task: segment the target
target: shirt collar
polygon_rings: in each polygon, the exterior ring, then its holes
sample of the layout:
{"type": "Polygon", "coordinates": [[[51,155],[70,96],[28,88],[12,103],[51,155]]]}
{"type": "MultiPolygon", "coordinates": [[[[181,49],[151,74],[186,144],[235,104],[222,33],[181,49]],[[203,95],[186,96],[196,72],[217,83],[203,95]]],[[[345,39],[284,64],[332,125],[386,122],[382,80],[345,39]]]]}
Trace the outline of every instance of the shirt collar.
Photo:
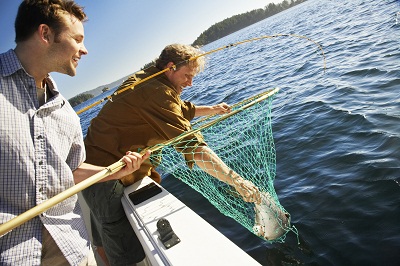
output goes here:
{"type": "MultiPolygon", "coordinates": [[[[161,74],[154,78],[156,78],[166,85],[172,89],[176,92],[177,92],[177,90],[164,73],[161,74]]],[[[147,69],[147,71],[151,74],[155,74],[163,70],[158,69],[158,68],[154,66],[147,69]]]]}
{"type": "Polygon", "coordinates": [[[4,76],[8,76],[13,74],[19,70],[23,68],[14,50],[12,49],[11,49],[6,52],[2,54],[0,54],[0,70],[2,75],[4,76]]]}
{"type": "MultiPolygon", "coordinates": [[[[0,54],[0,73],[4,76],[9,76],[13,74],[19,70],[22,70],[27,74],[16,54],[14,50],[12,49],[11,49],[6,52],[2,54],[0,54]]],[[[59,93],[57,86],[52,77],[48,74],[45,79],[46,79],[46,82],[49,86],[50,90],[52,90],[54,95],[60,94],[59,93]]]]}

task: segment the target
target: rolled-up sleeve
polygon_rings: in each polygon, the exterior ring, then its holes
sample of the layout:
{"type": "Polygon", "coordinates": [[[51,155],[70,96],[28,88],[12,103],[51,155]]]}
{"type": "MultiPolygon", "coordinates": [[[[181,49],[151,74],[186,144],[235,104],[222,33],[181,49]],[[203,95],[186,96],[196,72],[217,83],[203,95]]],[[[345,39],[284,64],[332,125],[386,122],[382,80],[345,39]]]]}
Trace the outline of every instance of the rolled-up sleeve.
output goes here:
{"type": "MultiPolygon", "coordinates": [[[[137,110],[144,120],[148,122],[155,132],[157,132],[163,139],[168,140],[172,139],[192,129],[191,127],[190,120],[193,119],[195,111],[195,107],[192,103],[182,101],[173,90],[165,86],[162,86],[154,88],[149,88],[143,95],[142,107],[137,110]]],[[[189,162],[193,162],[193,151],[200,145],[206,145],[203,137],[200,132],[196,132],[177,141],[177,143],[173,144],[174,148],[185,156],[185,160],[189,162]]],[[[190,167],[193,164],[189,164],[190,167]]]]}
{"type": "Polygon", "coordinates": [[[183,101],[182,107],[182,111],[185,118],[186,117],[190,122],[195,116],[195,105],[191,102],[187,101],[183,101]]]}

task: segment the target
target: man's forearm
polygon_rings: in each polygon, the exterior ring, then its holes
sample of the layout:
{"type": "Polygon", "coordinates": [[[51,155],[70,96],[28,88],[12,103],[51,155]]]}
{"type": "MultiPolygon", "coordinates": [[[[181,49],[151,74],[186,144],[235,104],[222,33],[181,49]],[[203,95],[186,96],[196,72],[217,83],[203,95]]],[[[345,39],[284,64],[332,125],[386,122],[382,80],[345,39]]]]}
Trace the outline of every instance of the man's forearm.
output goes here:
{"type": "Polygon", "coordinates": [[[196,117],[201,116],[205,116],[214,114],[214,110],[213,106],[196,106],[195,113],[195,115],[196,117]]]}
{"type": "Polygon", "coordinates": [[[202,170],[215,177],[221,181],[230,185],[233,185],[233,179],[240,178],[240,176],[228,167],[208,146],[202,146],[196,149],[194,158],[196,163],[202,170]]]}
{"type": "MultiPolygon", "coordinates": [[[[142,162],[150,157],[151,152],[149,149],[143,156],[138,153],[134,152],[127,152],[125,156],[122,157],[121,162],[125,164],[123,168],[116,172],[102,179],[97,182],[103,182],[115,179],[119,179],[139,169],[142,162]]],[[[79,183],[106,168],[104,167],[98,166],[86,163],[82,163],[78,168],[73,171],[74,180],[75,184],[79,183]]]]}
{"type": "MultiPolygon", "coordinates": [[[[91,176],[96,174],[101,171],[105,169],[105,167],[102,167],[85,163],[83,163],[74,171],[73,172],[73,173],[75,184],[77,184],[90,177],[91,176]]],[[[112,175],[110,175],[101,180],[98,182],[104,182],[109,180],[114,179],[112,175]]]]}
{"type": "Polygon", "coordinates": [[[244,179],[237,173],[228,167],[209,147],[205,146],[200,146],[195,150],[194,159],[197,165],[204,171],[213,176],[219,180],[225,183],[234,187],[237,192],[241,195],[246,202],[255,202],[260,203],[261,201],[260,194],[258,188],[250,181],[244,179]]]}
{"type": "Polygon", "coordinates": [[[228,104],[224,103],[222,103],[212,106],[196,106],[195,111],[195,116],[202,116],[218,114],[222,114],[229,113],[231,110],[230,106],[228,104]]]}

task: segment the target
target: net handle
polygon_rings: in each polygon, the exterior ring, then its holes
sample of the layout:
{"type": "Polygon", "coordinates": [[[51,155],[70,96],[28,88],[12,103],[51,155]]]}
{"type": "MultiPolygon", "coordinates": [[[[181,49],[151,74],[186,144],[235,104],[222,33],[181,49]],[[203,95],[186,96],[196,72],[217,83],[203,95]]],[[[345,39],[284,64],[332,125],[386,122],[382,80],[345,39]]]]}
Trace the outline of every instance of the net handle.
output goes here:
{"type": "MultiPolygon", "coordinates": [[[[277,88],[270,90],[262,93],[256,96],[252,97],[253,98],[258,96],[259,98],[254,100],[247,104],[227,114],[223,115],[219,118],[209,122],[198,128],[187,131],[176,137],[172,139],[145,149],[143,151],[150,149],[151,151],[155,151],[161,149],[166,146],[171,144],[193,134],[197,132],[213,125],[220,121],[224,120],[236,114],[237,113],[242,111],[268,98],[276,93],[281,89],[277,88]]],[[[214,115],[210,115],[210,117],[212,116],[214,115]]],[[[241,101],[244,102],[246,101],[241,101]]]]}
{"type": "MultiPolygon", "coordinates": [[[[260,97],[266,94],[270,93],[270,91],[267,91],[260,93],[256,95],[241,101],[230,106],[232,109],[237,107],[238,106],[242,105],[247,102],[252,101],[255,99],[260,97]]],[[[219,115],[217,114],[211,114],[193,123],[192,126],[193,126],[204,121],[209,119],[213,117],[219,115]]]]}

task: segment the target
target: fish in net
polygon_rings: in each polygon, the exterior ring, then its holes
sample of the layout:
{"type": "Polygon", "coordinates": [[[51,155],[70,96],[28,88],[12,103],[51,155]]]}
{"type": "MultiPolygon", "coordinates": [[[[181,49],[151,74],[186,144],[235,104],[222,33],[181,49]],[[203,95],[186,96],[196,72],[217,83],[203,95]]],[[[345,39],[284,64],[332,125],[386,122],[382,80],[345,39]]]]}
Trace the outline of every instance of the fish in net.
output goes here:
{"type": "MultiPolygon", "coordinates": [[[[232,106],[231,113],[223,115],[215,115],[204,118],[192,124],[192,130],[181,135],[158,148],[161,152],[152,154],[152,160],[159,163],[157,170],[164,174],[170,174],[188,185],[203,196],[223,214],[232,218],[256,235],[268,241],[275,242],[283,242],[288,231],[296,231],[290,222],[290,215],[280,203],[273,184],[276,174],[276,154],[271,123],[271,113],[273,96],[279,89],[273,89],[259,94],[232,106]],[[190,147],[191,142],[187,140],[186,135],[199,131],[202,133],[208,146],[219,156],[226,165],[245,179],[256,185],[260,192],[261,203],[246,203],[239,194],[229,185],[208,174],[195,164],[192,168],[188,167],[183,155],[187,152],[191,152],[196,147],[190,147]],[[176,151],[175,147],[179,147],[180,152],[176,151]]],[[[215,169],[208,169],[209,172],[215,169]]],[[[211,161],[208,165],[212,165],[211,161]]]]}

